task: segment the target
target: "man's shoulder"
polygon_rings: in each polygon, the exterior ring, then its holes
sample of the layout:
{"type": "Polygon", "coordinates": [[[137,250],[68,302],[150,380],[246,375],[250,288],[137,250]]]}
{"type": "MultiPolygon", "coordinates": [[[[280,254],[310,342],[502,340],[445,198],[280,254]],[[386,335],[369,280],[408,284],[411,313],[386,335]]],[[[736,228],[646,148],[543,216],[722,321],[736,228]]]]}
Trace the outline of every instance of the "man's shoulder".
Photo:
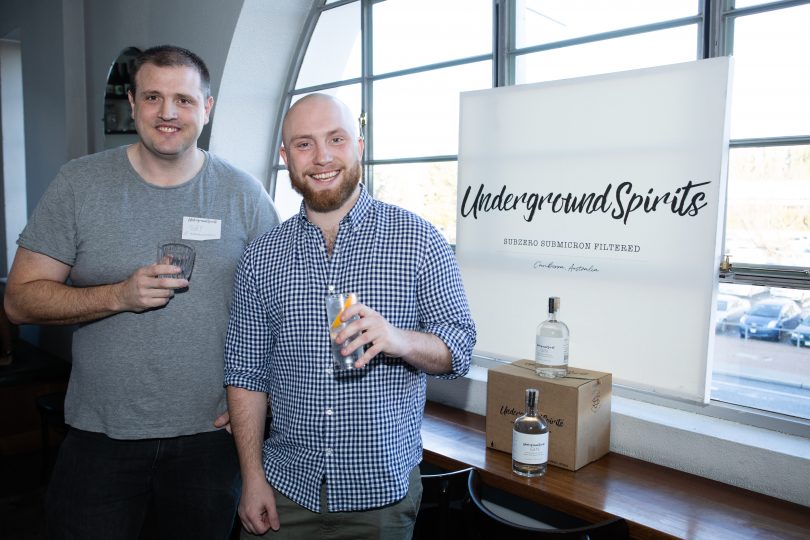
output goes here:
{"type": "Polygon", "coordinates": [[[122,172],[122,161],[125,157],[126,147],[118,147],[83,156],[71,160],[61,165],[58,178],[79,189],[86,184],[91,184],[97,187],[101,181],[117,178],[122,172]]]}
{"type": "Polygon", "coordinates": [[[374,199],[373,203],[378,223],[383,224],[396,229],[406,228],[421,231],[427,234],[439,234],[434,225],[419,215],[409,210],[396,205],[374,199]]]}
{"type": "Polygon", "coordinates": [[[126,147],[117,147],[108,149],[95,153],[89,154],[72,159],[67,162],[61,167],[62,171],[69,171],[78,170],[90,167],[95,167],[112,165],[120,163],[121,155],[126,153],[126,147]]]}

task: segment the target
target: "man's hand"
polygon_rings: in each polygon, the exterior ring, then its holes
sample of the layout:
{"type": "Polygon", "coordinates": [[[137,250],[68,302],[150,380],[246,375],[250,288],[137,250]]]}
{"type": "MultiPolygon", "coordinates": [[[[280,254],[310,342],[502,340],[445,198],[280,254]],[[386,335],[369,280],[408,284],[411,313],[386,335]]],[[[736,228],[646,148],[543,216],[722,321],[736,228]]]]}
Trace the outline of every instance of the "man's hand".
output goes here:
{"type": "Polygon", "coordinates": [[[359,333],[359,336],[343,347],[342,354],[347,355],[368,343],[368,346],[364,353],[355,363],[355,368],[363,368],[372,358],[381,353],[396,358],[401,358],[415,367],[427,373],[438,374],[449,373],[452,369],[450,351],[442,340],[435,335],[423,332],[405,330],[394,327],[380,314],[366,305],[358,303],[346,308],[340,317],[343,322],[347,322],[355,315],[360,318],[349,323],[335,338],[336,343],[342,344],[349,338],[359,333]]]}
{"type": "Polygon", "coordinates": [[[224,428],[228,433],[232,433],[230,422],[230,416],[227,410],[214,420],[214,426],[218,428],[224,428]]]}
{"type": "Polygon", "coordinates": [[[277,531],[280,527],[280,521],[277,513],[273,489],[263,476],[250,479],[244,479],[242,491],[238,509],[238,514],[243,527],[248,532],[256,535],[263,534],[271,528],[277,531]]]}
{"type": "Polygon", "coordinates": [[[393,357],[405,357],[407,353],[408,342],[406,333],[394,327],[376,311],[363,304],[357,303],[345,309],[341,317],[342,322],[346,322],[356,315],[360,317],[358,320],[350,322],[335,338],[336,343],[343,344],[345,340],[357,334],[363,333],[342,349],[345,356],[365,344],[370,345],[363,355],[355,362],[355,367],[359,368],[364,366],[375,356],[381,352],[393,357]]]}
{"type": "Polygon", "coordinates": [[[157,276],[169,274],[176,274],[180,272],[180,268],[167,264],[153,264],[139,268],[128,278],[119,284],[116,296],[120,303],[120,311],[142,312],[148,309],[161,307],[167,304],[174,294],[174,290],[187,287],[189,282],[185,279],[163,278],[157,276]]]}

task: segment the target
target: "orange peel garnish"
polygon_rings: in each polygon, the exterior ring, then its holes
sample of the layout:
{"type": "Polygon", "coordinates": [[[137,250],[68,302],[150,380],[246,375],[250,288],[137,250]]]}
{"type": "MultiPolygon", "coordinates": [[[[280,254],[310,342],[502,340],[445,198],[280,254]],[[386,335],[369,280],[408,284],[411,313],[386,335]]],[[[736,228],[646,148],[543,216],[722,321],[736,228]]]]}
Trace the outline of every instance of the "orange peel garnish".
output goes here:
{"type": "Polygon", "coordinates": [[[341,323],[341,315],[347,308],[353,304],[354,296],[352,295],[348,295],[341,309],[335,318],[331,325],[331,329],[337,328],[341,323]]]}

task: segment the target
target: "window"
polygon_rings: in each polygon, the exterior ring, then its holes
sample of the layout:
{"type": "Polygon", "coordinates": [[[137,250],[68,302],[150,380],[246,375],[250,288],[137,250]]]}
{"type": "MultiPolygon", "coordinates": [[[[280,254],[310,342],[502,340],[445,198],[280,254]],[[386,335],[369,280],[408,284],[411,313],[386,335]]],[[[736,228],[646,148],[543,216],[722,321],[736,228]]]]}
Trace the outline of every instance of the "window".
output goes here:
{"type": "MultiPolygon", "coordinates": [[[[364,183],[377,198],[407,208],[435,224],[451,243],[455,243],[455,230],[459,92],[493,87],[493,2],[489,0],[390,0],[380,1],[354,0],[327,2],[321,8],[297,77],[288,97],[292,103],[299,96],[317,91],[335,94],[353,105],[340,94],[347,85],[362,86],[359,104],[367,117],[364,183]]],[[[276,199],[283,218],[297,211],[300,200],[292,191],[282,163],[275,168],[276,199]]]]}
{"type": "Polygon", "coordinates": [[[626,0],[606,2],[594,2],[590,0],[517,0],[515,4],[515,32],[512,38],[513,45],[514,77],[509,79],[518,84],[553,80],[654,66],[694,60],[700,57],[698,1],[690,0],[659,2],[645,2],[641,0],[626,0]]]}
{"type": "Polygon", "coordinates": [[[0,182],[3,192],[0,198],[3,202],[6,237],[0,243],[5,247],[0,255],[0,272],[7,276],[12,264],[16,251],[16,239],[24,227],[27,220],[26,173],[25,158],[23,90],[21,42],[4,39],[0,41],[0,182]]]}
{"type": "Polygon", "coordinates": [[[810,262],[810,104],[806,98],[810,89],[810,71],[805,52],[810,46],[810,36],[805,30],[810,24],[810,5],[805,2],[727,2],[720,15],[724,37],[718,54],[733,54],[735,61],[733,82],[725,244],[733,269],[724,275],[719,291],[751,306],[738,317],[734,316],[717,330],[712,381],[712,399],[803,419],[810,419],[810,394],[805,383],[810,382],[810,319],[810,284],[807,273],[810,262]]]}
{"type": "MultiPolygon", "coordinates": [[[[779,414],[806,422],[810,417],[810,216],[810,91],[810,66],[804,54],[810,47],[810,1],[722,0],[617,1],[571,0],[332,0],[319,3],[308,31],[309,45],[289,85],[288,102],[314,90],[337,94],[366,116],[365,183],[376,198],[406,207],[432,222],[454,244],[455,238],[459,93],[496,86],[531,83],[682,62],[715,56],[734,55],[727,205],[724,245],[732,267],[720,271],[712,389],[713,403],[725,402],[779,414]],[[780,315],[762,320],[752,313],[766,303],[780,304],[780,315]]],[[[275,168],[276,199],[286,217],[297,210],[300,199],[293,195],[282,163],[275,168]]]]}

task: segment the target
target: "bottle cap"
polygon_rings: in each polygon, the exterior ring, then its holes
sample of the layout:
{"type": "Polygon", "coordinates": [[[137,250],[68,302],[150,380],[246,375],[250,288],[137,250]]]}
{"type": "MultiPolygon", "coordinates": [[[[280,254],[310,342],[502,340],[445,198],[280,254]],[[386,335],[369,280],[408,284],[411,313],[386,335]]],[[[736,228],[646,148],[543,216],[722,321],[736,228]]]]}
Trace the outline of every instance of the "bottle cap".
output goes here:
{"type": "Polygon", "coordinates": [[[549,297],[548,304],[548,312],[551,313],[556,313],[559,311],[560,305],[560,298],[558,297],[549,297]]]}

